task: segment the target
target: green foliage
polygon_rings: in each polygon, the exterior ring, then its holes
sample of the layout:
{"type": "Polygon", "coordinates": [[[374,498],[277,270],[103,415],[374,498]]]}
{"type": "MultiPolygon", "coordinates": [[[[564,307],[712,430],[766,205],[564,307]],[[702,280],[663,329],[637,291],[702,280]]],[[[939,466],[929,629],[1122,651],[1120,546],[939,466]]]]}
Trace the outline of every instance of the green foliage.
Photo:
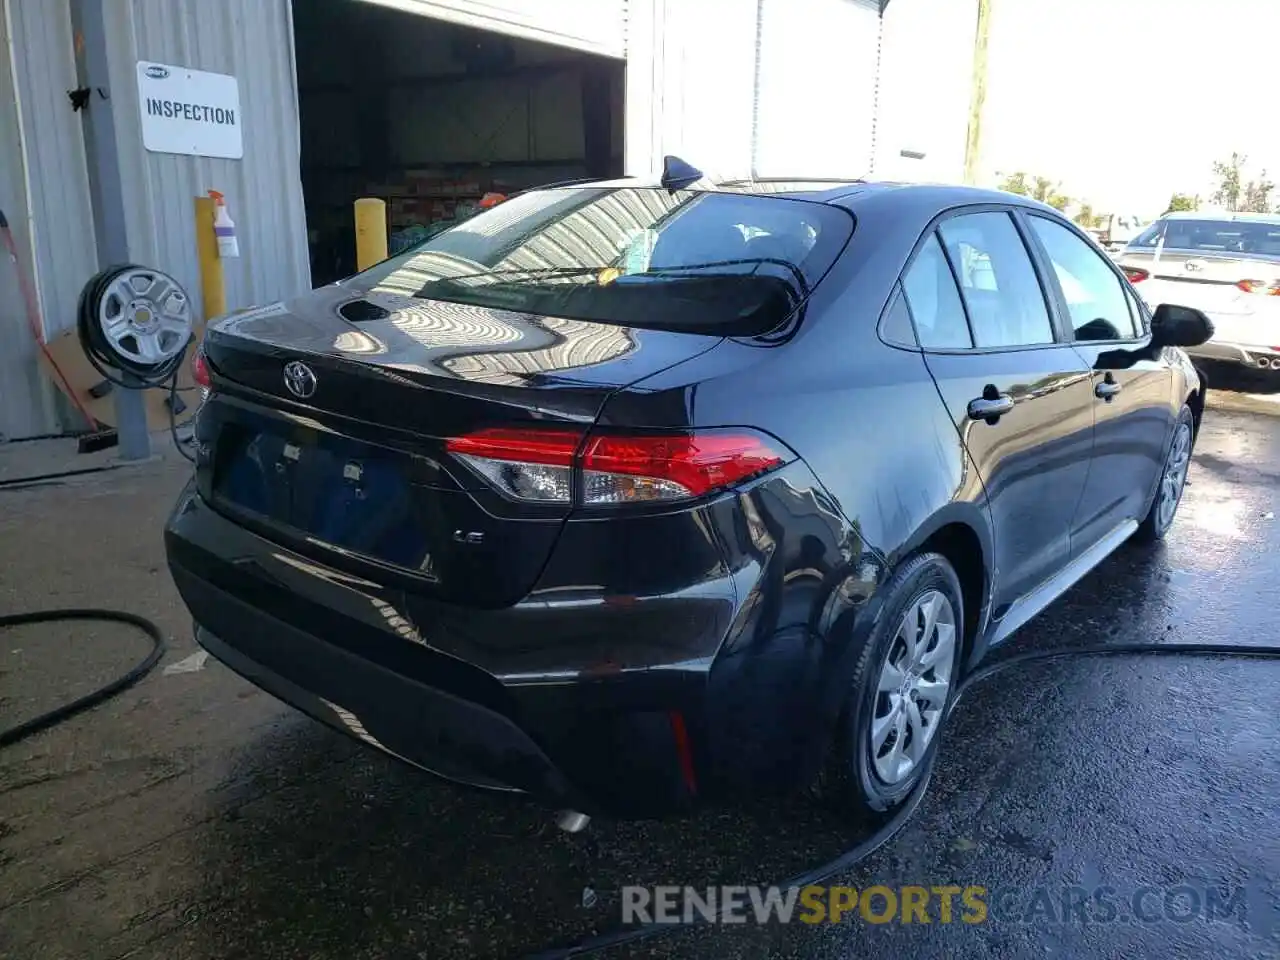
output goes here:
{"type": "Polygon", "coordinates": [[[1003,191],[1032,198],[1049,205],[1061,211],[1071,202],[1071,198],[1060,191],[1061,184],[1041,176],[1030,176],[1024,172],[1019,171],[1005,176],[998,188],[1003,191]]]}

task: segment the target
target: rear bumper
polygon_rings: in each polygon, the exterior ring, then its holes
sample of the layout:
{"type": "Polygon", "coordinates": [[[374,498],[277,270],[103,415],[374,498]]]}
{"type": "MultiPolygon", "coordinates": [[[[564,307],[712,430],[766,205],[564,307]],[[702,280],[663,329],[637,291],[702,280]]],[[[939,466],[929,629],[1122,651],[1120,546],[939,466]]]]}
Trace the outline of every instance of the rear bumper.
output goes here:
{"type": "Polygon", "coordinates": [[[1258,370],[1275,370],[1280,373],[1280,353],[1262,346],[1216,341],[1211,341],[1201,345],[1184,349],[1189,356],[1198,358],[1238,364],[1258,370]]]}
{"type": "MultiPolygon", "coordinates": [[[[452,781],[478,787],[527,792],[579,810],[586,802],[528,735],[498,713],[429,686],[410,680],[278,622],[270,624],[224,593],[209,600],[237,606],[245,627],[230,644],[196,624],[196,638],[202,647],[248,681],[334,729],[452,781]]],[[[187,589],[203,589],[189,583],[187,589]]]]}
{"type": "Polygon", "coordinates": [[[610,669],[603,659],[621,649],[606,636],[595,638],[601,663],[585,668],[584,606],[569,604],[559,630],[546,602],[494,611],[465,611],[465,629],[444,619],[426,620],[428,606],[410,604],[399,591],[328,569],[242,528],[218,514],[189,489],[182,495],[165,532],[170,573],[195,621],[197,641],[214,656],[259,687],[335,729],[446,779],[479,787],[523,792],[545,805],[625,816],[665,815],[691,806],[702,792],[699,771],[704,767],[707,668],[693,652],[716,649],[734,605],[709,587],[702,598],[679,597],[680,618],[660,609],[672,598],[656,598],[647,614],[644,599],[626,609],[634,623],[666,623],[667,634],[649,639],[653,661],[648,668],[610,669]],[[575,655],[558,652],[567,668],[556,673],[542,660],[534,671],[531,650],[557,649],[557,638],[576,634],[575,655]],[[483,667],[456,654],[469,645],[486,656],[483,667]],[[502,640],[481,651],[478,645],[492,635],[502,640]]]}

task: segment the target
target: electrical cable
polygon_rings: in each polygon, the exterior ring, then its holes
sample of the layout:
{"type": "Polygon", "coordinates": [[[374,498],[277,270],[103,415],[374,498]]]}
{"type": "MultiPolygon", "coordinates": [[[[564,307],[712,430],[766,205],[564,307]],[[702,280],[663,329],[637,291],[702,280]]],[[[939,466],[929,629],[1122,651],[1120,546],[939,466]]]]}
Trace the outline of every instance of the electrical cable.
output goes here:
{"type": "Polygon", "coordinates": [[[111,698],[139,682],[156,666],[166,651],[166,643],[158,626],[149,619],[128,612],[106,609],[84,608],[65,608],[4,615],[0,615],[0,630],[24,625],[66,621],[92,621],[124,623],[138,629],[147,635],[152,643],[152,650],[130,670],[116,679],[87,694],[8,729],[0,731],[0,748],[11,746],[39,732],[62,722],[111,698]]]}
{"type": "MultiPolygon", "coordinates": [[[[1249,659],[1280,659],[1280,645],[1257,645],[1197,643],[1120,643],[1077,646],[1045,651],[1030,651],[1007,657],[976,670],[961,681],[943,719],[949,719],[965,693],[978,683],[1019,665],[1078,657],[1156,655],[1198,656],[1249,659]]],[[[857,865],[894,837],[907,823],[925,797],[931,776],[927,773],[900,807],[870,836],[832,860],[775,884],[784,890],[817,884],[857,865]]],[[[526,955],[524,960],[569,960],[660,936],[688,930],[711,921],[697,913],[690,921],[677,923],[651,922],[622,926],[568,943],[526,955]]],[[[945,723],[938,736],[945,734],[945,723]]]]}

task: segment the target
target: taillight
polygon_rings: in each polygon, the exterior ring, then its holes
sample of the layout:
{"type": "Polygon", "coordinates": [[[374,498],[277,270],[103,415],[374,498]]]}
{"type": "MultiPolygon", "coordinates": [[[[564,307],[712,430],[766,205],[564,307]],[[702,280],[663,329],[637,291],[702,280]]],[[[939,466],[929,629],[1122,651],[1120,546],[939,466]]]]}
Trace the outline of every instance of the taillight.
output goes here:
{"type": "Polygon", "coordinates": [[[754,431],[736,428],[677,433],[594,433],[583,444],[583,436],[575,431],[538,428],[526,429],[492,428],[447,441],[447,448],[504,494],[526,501],[570,503],[574,498],[575,473],[580,480],[580,503],[599,505],[680,501],[704,496],[730,487],[782,465],[793,457],[782,445],[754,431]]]}
{"type": "Polygon", "coordinates": [[[191,370],[193,379],[195,383],[206,390],[211,389],[212,385],[209,369],[202,350],[197,349],[194,354],[191,363],[191,370]]]}
{"type": "Polygon", "coordinates": [[[738,431],[707,431],[690,434],[621,436],[603,435],[590,440],[582,458],[583,476],[583,499],[585,503],[617,503],[697,497],[731,486],[782,464],[785,458],[762,437],[752,432],[738,431]]]}
{"type": "Polygon", "coordinates": [[[1251,293],[1276,296],[1280,294],[1280,281],[1250,280],[1246,279],[1237,282],[1236,286],[1240,289],[1247,293],[1251,293]]]}
{"type": "Polygon", "coordinates": [[[1142,268],[1130,267],[1125,267],[1124,270],[1126,276],[1132,284],[1136,284],[1150,277],[1150,272],[1142,268]]]}
{"type": "Polygon", "coordinates": [[[503,493],[520,500],[569,503],[572,499],[573,464],[583,436],[579,433],[559,430],[490,428],[462,437],[449,439],[445,447],[503,493]]]}

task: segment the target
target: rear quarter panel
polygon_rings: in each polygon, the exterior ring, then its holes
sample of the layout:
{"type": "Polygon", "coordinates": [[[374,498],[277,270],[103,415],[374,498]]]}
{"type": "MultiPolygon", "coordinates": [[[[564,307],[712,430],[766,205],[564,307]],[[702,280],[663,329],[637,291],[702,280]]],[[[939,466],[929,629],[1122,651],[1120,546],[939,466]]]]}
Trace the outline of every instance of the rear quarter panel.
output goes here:
{"type": "Polygon", "coordinates": [[[784,342],[728,341],[698,359],[648,378],[609,400],[600,423],[631,426],[750,426],[777,437],[798,454],[807,469],[753,485],[719,505],[714,525],[739,588],[738,613],[709,672],[708,734],[720,779],[754,786],[808,776],[819,761],[834,721],[847,698],[847,680],[884,597],[876,591],[894,565],[946,522],[962,522],[975,531],[990,557],[990,535],[982,487],[919,351],[891,347],[879,338],[877,324],[905,259],[935,208],[925,204],[918,228],[890,217],[861,219],[855,237],[862,250],[850,249],[819,287],[784,342]]]}

